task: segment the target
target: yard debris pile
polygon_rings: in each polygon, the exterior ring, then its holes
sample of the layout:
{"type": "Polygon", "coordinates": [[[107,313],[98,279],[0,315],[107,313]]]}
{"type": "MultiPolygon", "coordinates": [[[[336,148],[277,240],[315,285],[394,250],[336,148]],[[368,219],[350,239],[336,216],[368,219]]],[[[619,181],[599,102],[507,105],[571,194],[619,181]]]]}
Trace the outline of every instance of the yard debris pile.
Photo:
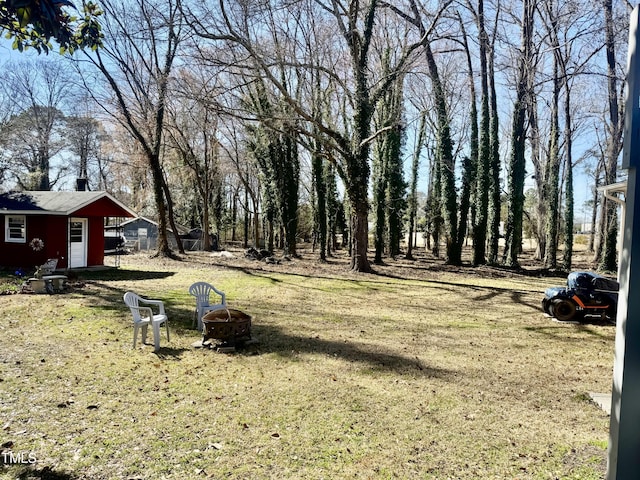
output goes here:
{"type": "Polygon", "coordinates": [[[281,260],[277,259],[269,250],[264,249],[258,250],[252,247],[247,249],[245,253],[245,257],[252,260],[264,261],[265,263],[277,265],[281,264],[281,260]]]}

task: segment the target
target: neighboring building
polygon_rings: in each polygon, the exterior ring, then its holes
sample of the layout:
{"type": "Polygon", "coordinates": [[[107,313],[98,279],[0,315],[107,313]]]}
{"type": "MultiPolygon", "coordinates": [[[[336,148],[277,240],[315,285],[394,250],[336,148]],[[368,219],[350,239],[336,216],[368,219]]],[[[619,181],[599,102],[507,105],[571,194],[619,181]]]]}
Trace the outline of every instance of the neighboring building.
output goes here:
{"type": "MultiPolygon", "coordinates": [[[[140,216],[123,222],[116,226],[108,226],[104,228],[108,232],[117,230],[118,234],[124,236],[127,248],[135,250],[153,250],[157,248],[158,232],[158,223],[145,217],[140,216]]],[[[169,244],[173,248],[177,245],[173,231],[169,229],[167,231],[169,244]]],[[[178,234],[187,233],[186,229],[178,234]]]]}
{"type": "Polygon", "coordinates": [[[0,221],[4,226],[4,234],[0,240],[0,266],[9,267],[31,267],[43,264],[48,258],[58,258],[57,268],[79,268],[104,264],[104,233],[105,217],[136,217],[135,213],[108,193],[101,191],[54,192],[48,191],[25,191],[0,194],[0,221]]]}

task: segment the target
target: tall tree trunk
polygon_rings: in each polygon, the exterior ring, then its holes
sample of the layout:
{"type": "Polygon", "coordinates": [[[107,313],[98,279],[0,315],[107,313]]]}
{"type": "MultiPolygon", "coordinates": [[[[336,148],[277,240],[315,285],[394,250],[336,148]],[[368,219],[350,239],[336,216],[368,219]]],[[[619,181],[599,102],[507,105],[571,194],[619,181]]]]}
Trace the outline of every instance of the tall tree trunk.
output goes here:
{"type": "Polygon", "coordinates": [[[317,237],[319,248],[319,256],[320,260],[325,261],[327,252],[327,189],[325,179],[323,161],[320,144],[315,142],[312,154],[313,187],[315,192],[316,206],[316,219],[317,237]]]}
{"type": "MultiPolygon", "coordinates": [[[[606,184],[611,184],[617,182],[617,162],[621,147],[622,128],[620,119],[622,114],[618,101],[615,53],[615,36],[612,9],[612,0],[604,0],[605,36],[605,41],[608,75],[609,123],[608,141],[606,152],[606,184]]],[[[618,233],[617,204],[604,198],[603,207],[606,228],[604,232],[604,238],[602,254],[600,261],[600,268],[607,271],[617,271],[617,237],[618,233]]]]}
{"type": "Polygon", "coordinates": [[[500,183],[501,161],[500,163],[499,123],[497,103],[497,97],[495,85],[494,60],[493,46],[487,50],[488,57],[487,61],[488,65],[488,78],[490,98],[490,130],[489,134],[490,142],[490,179],[488,219],[488,232],[489,236],[488,243],[489,248],[488,257],[488,262],[494,265],[498,263],[498,256],[500,232],[501,210],[501,190],[500,183]]]}
{"type": "Polygon", "coordinates": [[[157,243],[157,254],[163,256],[169,256],[173,254],[168,243],[167,230],[167,213],[164,194],[164,177],[160,166],[160,162],[158,158],[148,158],[153,180],[153,190],[156,207],[158,214],[158,225],[159,233],[157,243]]]}
{"type": "Polygon", "coordinates": [[[553,98],[551,104],[551,114],[550,137],[548,164],[548,198],[546,244],[545,267],[552,269],[557,268],[558,228],[559,212],[560,152],[559,111],[558,107],[560,84],[558,64],[557,56],[554,56],[553,75],[553,98]]]}
{"type": "Polygon", "coordinates": [[[521,56],[519,60],[518,77],[516,87],[516,97],[512,122],[510,163],[509,164],[507,181],[508,185],[508,207],[506,231],[506,240],[504,261],[507,266],[514,267],[519,267],[518,255],[521,249],[522,239],[524,203],[524,186],[526,167],[525,153],[526,131],[526,106],[530,81],[529,62],[531,51],[534,6],[532,0],[525,0],[523,6],[521,40],[521,56]]]}
{"type": "Polygon", "coordinates": [[[474,165],[472,160],[468,157],[464,157],[462,163],[462,182],[460,196],[460,211],[458,227],[458,240],[457,238],[458,247],[461,251],[466,237],[468,217],[471,195],[471,189],[473,184],[474,174],[474,165]]]}
{"type": "Polygon", "coordinates": [[[252,199],[253,205],[253,217],[252,215],[253,223],[253,244],[254,248],[260,248],[260,217],[258,213],[259,211],[259,195],[255,195],[252,199]]]}
{"type": "Polygon", "coordinates": [[[453,156],[453,145],[451,137],[449,119],[447,111],[446,96],[438,71],[434,56],[429,43],[425,43],[424,47],[430,79],[433,87],[436,106],[437,122],[436,161],[439,165],[441,196],[441,213],[446,242],[447,254],[447,263],[454,265],[461,265],[461,251],[458,247],[457,222],[457,198],[455,184],[455,162],[453,156]]]}
{"type": "Polygon", "coordinates": [[[350,223],[351,239],[350,245],[351,247],[351,259],[350,266],[352,271],[363,272],[368,272],[372,270],[367,256],[368,244],[368,214],[369,206],[365,196],[351,200],[350,197],[350,205],[352,210],[350,223]]]}
{"type": "Polygon", "coordinates": [[[571,164],[570,156],[568,155],[566,165],[566,176],[565,180],[566,184],[565,197],[564,231],[564,245],[562,268],[566,271],[570,271],[572,266],[573,244],[574,237],[573,233],[574,223],[574,202],[573,179],[573,168],[571,164]]]}
{"type": "Polygon", "coordinates": [[[422,149],[424,141],[426,118],[426,114],[424,111],[420,117],[419,127],[414,149],[412,161],[411,176],[410,191],[408,201],[408,240],[405,258],[413,260],[414,235],[416,224],[417,209],[418,205],[417,196],[417,187],[419,172],[419,161],[420,153],[422,149]]]}
{"type": "Polygon", "coordinates": [[[383,255],[384,251],[387,215],[386,194],[388,183],[387,161],[385,136],[381,136],[376,143],[372,178],[373,182],[373,209],[375,213],[374,242],[374,263],[379,264],[383,264],[383,255]]]}
{"type": "Polygon", "coordinates": [[[484,11],[484,0],[478,0],[477,20],[478,24],[481,89],[481,103],[478,162],[476,169],[477,179],[476,186],[477,190],[476,197],[476,223],[474,227],[474,248],[473,261],[474,265],[486,264],[486,244],[488,224],[489,192],[491,182],[490,177],[490,158],[491,154],[490,143],[490,121],[488,75],[487,60],[488,39],[485,28],[484,11]]]}
{"type": "MultiPolygon", "coordinates": [[[[249,229],[250,223],[249,202],[249,198],[248,189],[245,185],[244,194],[244,221],[243,244],[243,248],[247,249],[249,245],[249,229]]],[[[247,166],[248,169],[248,163],[247,166]]]]}
{"type": "Polygon", "coordinates": [[[603,158],[600,158],[595,172],[593,191],[593,202],[591,214],[591,222],[589,240],[587,250],[595,254],[595,243],[597,228],[596,228],[598,209],[600,201],[598,190],[600,186],[600,182],[603,158]]]}
{"type": "Polygon", "coordinates": [[[337,236],[338,221],[339,211],[343,211],[342,206],[338,199],[336,175],[335,176],[334,166],[329,162],[325,162],[323,176],[323,180],[326,186],[326,198],[328,225],[327,228],[327,241],[326,250],[328,255],[336,251],[338,247],[337,236]]]}
{"type": "MultiPolygon", "coordinates": [[[[433,160],[432,174],[430,175],[431,181],[431,194],[428,200],[427,208],[430,210],[431,226],[431,235],[433,240],[432,249],[431,247],[432,253],[435,257],[440,257],[440,237],[443,223],[442,216],[443,208],[441,204],[442,200],[441,190],[442,192],[442,177],[440,171],[443,165],[435,157],[433,160]]],[[[437,154],[433,156],[437,157],[437,154]]]]}
{"type": "MultiPolygon", "coordinates": [[[[233,190],[230,196],[231,198],[231,240],[235,242],[237,239],[238,203],[238,191],[236,186],[232,186],[233,190]]],[[[225,238],[226,240],[226,233],[225,238]]]]}
{"type": "Polygon", "coordinates": [[[574,228],[574,195],[573,174],[572,147],[573,143],[571,107],[571,93],[569,80],[566,70],[563,65],[564,88],[565,92],[564,111],[564,117],[565,125],[564,130],[566,158],[565,199],[564,232],[564,243],[563,260],[562,264],[565,271],[570,271],[572,266],[573,246],[574,236],[573,232],[574,228]]]}
{"type": "Polygon", "coordinates": [[[173,65],[181,39],[181,11],[175,3],[167,2],[167,11],[147,9],[144,2],[134,2],[134,5],[109,3],[105,5],[106,12],[116,22],[114,26],[120,35],[123,48],[99,49],[95,52],[95,57],[87,54],[86,58],[103,74],[116,98],[117,114],[144,153],[152,175],[154,196],[158,217],[158,233],[157,256],[173,256],[167,238],[167,208],[165,200],[171,205],[170,198],[166,198],[165,192],[166,186],[161,163],[168,85],[173,65]],[[120,15],[125,8],[140,19],[143,34],[135,37],[129,32],[121,21],[120,15]],[[128,83],[127,87],[133,89],[133,95],[127,95],[112,72],[119,70],[128,83]],[[132,51],[139,55],[134,58],[142,65],[140,71],[132,69],[127,53],[132,51]],[[160,23],[166,30],[164,37],[160,30],[154,31],[160,23]],[[148,58],[140,58],[141,51],[147,51],[148,58]],[[145,48],[137,46],[138,42],[146,42],[145,48]],[[103,60],[102,51],[108,57],[107,62],[103,60]]]}
{"type": "Polygon", "coordinates": [[[537,242],[535,258],[538,260],[544,260],[546,249],[546,243],[547,191],[547,181],[548,173],[546,169],[546,163],[542,162],[540,142],[540,132],[538,123],[537,108],[537,103],[534,92],[529,84],[528,91],[528,100],[527,104],[528,112],[530,134],[531,156],[535,171],[534,175],[536,184],[537,195],[536,216],[535,221],[536,223],[534,233],[537,242]]]}
{"type": "MultiPolygon", "coordinates": [[[[460,201],[458,229],[458,246],[461,252],[468,232],[467,229],[469,210],[475,199],[477,192],[477,172],[479,141],[478,118],[473,62],[463,21],[458,16],[463,35],[463,44],[467,61],[469,90],[470,94],[470,115],[469,119],[470,125],[470,157],[463,159],[463,163],[462,188],[460,196],[460,201]]],[[[475,225],[475,207],[471,214],[471,224],[475,225]]]]}
{"type": "Polygon", "coordinates": [[[403,225],[403,220],[406,209],[406,184],[404,180],[403,169],[402,148],[404,144],[405,129],[402,125],[402,87],[400,83],[394,93],[394,127],[387,134],[387,170],[389,176],[386,195],[388,231],[388,247],[389,255],[395,259],[400,253],[400,248],[403,225]]]}
{"type": "Polygon", "coordinates": [[[180,237],[179,231],[175,222],[175,217],[173,207],[173,202],[170,190],[163,175],[163,179],[162,186],[164,194],[166,201],[169,224],[174,234],[174,236],[179,253],[185,254],[183,245],[182,240],[180,237]]]}
{"type": "Polygon", "coordinates": [[[296,247],[298,224],[299,176],[299,168],[300,163],[298,153],[297,142],[293,131],[289,131],[284,137],[282,141],[284,148],[284,152],[280,163],[281,171],[279,176],[282,177],[280,212],[284,233],[281,237],[284,242],[283,247],[284,255],[295,257],[297,256],[297,251],[296,247]]]}

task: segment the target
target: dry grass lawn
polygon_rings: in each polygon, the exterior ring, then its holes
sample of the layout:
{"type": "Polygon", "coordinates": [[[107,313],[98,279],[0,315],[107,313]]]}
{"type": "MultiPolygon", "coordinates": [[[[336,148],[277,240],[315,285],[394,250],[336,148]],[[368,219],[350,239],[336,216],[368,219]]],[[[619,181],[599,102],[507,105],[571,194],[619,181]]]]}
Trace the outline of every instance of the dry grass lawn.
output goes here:
{"type": "Polygon", "coordinates": [[[489,268],[450,268],[427,256],[412,262],[400,260],[376,267],[377,274],[350,274],[344,256],[321,265],[308,251],[301,258],[275,266],[248,260],[238,251],[233,259],[203,253],[188,254],[183,261],[158,261],[143,255],[124,256],[119,270],[81,274],[67,295],[0,295],[0,464],[0,478],[87,479],[377,479],[600,479],[605,473],[609,417],[589,400],[588,392],[610,392],[615,328],[607,324],[568,325],[553,322],[541,313],[540,302],[544,288],[564,283],[564,277],[489,268]],[[191,347],[200,337],[191,326],[194,304],[186,289],[197,280],[209,281],[227,293],[229,305],[253,315],[255,344],[231,355],[191,347]],[[165,301],[170,318],[171,338],[156,355],[151,344],[132,350],[132,321],[122,302],[123,292],[130,290],[165,301]]]}

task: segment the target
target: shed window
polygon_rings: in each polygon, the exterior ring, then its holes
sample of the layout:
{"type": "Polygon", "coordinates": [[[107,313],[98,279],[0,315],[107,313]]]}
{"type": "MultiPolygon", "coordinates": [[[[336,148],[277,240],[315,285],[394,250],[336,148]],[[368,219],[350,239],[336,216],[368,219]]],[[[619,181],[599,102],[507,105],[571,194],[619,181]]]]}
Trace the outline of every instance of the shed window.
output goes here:
{"type": "Polygon", "coordinates": [[[26,217],[23,215],[7,215],[5,218],[5,242],[22,243],[26,243],[26,217]]]}

